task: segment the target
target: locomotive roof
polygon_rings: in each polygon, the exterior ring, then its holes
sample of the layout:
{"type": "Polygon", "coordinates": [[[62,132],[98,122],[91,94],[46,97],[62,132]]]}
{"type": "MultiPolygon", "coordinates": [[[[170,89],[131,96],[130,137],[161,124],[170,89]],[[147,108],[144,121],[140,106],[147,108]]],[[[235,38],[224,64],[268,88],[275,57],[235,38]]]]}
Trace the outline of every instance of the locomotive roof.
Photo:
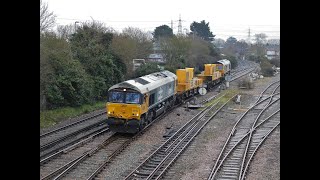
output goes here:
{"type": "Polygon", "coordinates": [[[147,75],[134,79],[125,81],[117,84],[109,88],[109,90],[115,89],[118,88],[128,88],[133,89],[143,94],[152,90],[169,82],[175,81],[177,78],[175,74],[169,71],[160,71],[162,72],[158,72],[147,75]]]}
{"type": "Polygon", "coordinates": [[[225,65],[230,64],[230,61],[226,59],[222,59],[222,60],[217,61],[217,63],[225,65]]]}

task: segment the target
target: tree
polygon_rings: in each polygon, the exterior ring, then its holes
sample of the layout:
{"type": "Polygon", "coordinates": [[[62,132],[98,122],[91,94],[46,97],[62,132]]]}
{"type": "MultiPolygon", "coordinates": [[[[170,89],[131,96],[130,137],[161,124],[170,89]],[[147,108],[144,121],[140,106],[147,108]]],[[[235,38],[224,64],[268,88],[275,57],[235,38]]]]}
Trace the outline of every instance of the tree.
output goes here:
{"type": "Polygon", "coordinates": [[[107,28],[101,23],[93,21],[94,22],[85,22],[81,27],[77,28],[76,33],[72,34],[70,41],[73,58],[79,60],[87,73],[90,75],[94,82],[94,89],[93,94],[96,99],[100,99],[104,98],[107,94],[108,88],[117,83],[124,80],[124,73],[126,69],[125,65],[121,63],[118,56],[112,52],[110,46],[113,38],[113,34],[109,32],[107,28]]]}
{"type": "Polygon", "coordinates": [[[226,44],[229,45],[234,45],[237,41],[237,39],[231,36],[226,40],[226,44]]]}
{"type": "Polygon", "coordinates": [[[49,52],[49,47],[47,47],[46,42],[47,40],[45,32],[44,34],[40,34],[40,110],[45,110],[47,106],[46,89],[49,83],[49,74],[53,73],[52,72],[52,68],[49,62],[48,54],[50,51],[49,52]]]}
{"type": "Polygon", "coordinates": [[[226,60],[227,58],[229,60],[231,64],[231,68],[234,69],[238,66],[238,62],[235,56],[226,56],[226,60]]]}
{"type": "Polygon", "coordinates": [[[269,77],[267,76],[272,76],[274,72],[274,70],[272,68],[272,64],[270,64],[270,62],[266,59],[263,58],[260,64],[261,71],[264,76],[269,77]]]}
{"type": "Polygon", "coordinates": [[[265,56],[266,52],[266,50],[265,46],[262,45],[264,44],[252,44],[254,45],[250,46],[249,51],[251,52],[256,56],[265,56]]]}
{"type": "Polygon", "coordinates": [[[218,49],[210,42],[206,41],[199,37],[194,37],[175,36],[165,40],[160,43],[164,56],[166,60],[166,64],[165,69],[175,73],[175,70],[179,68],[194,67],[196,71],[200,71],[204,69],[204,65],[202,64],[209,63],[213,63],[220,59],[220,53],[218,49]]]}
{"type": "Polygon", "coordinates": [[[223,53],[224,54],[228,56],[236,56],[236,52],[237,54],[235,46],[237,42],[237,39],[231,36],[226,40],[226,41],[225,45],[222,51],[223,53]]]}
{"type": "Polygon", "coordinates": [[[244,56],[245,56],[245,55],[247,51],[249,46],[244,40],[239,40],[241,41],[237,41],[235,45],[236,50],[240,57],[240,58],[244,56]]]}
{"type": "Polygon", "coordinates": [[[154,39],[159,40],[159,38],[168,38],[173,37],[173,31],[170,27],[166,25],[161,25],[163,26],[156,27],[153,33],[152,34],[154,38],[154,39]]]}
{"type": "Polygon", "coordinates": [[[57,34],[59,38],[69,39],[74,32],[75,32],[74,25],[70,24],[68,25],[61,25],[57,26],[57,34]]]}
{"type": "Polygon", "coordinates": [[[267,42],[266,39],[267,38],[266,34],[262,33],[258,34],[255,34],[255,40],[256,44],[261,45],[266,43],[267,42]]]}
{"type": "Polygon", "coordinates": [[[112,40],[111,47],[112,51],[117,55],[126,66],[127,67],[126,74],[125,73],[127,79],[133,76],[133,59],[145,59],[150,53],[152,49],[152,46],[151,37],[146,33],[137,28],[125,28],[122,33],[119,34],[115,34],[112,40]]]}
{"type": "Polygon", "coordinates": [[[72,34],[70,40],[71,48],[73,53],[73,57],[81,62],[84,66],[89,74],[94,75],[97,73],[95,67],[99,58],[108,54],[108,49],[111,43],[113,35],[112,33],[107,32],[103,24],[98,22],[84,22],[82,27],[77,28],[76,33],[72,34]]]}
{"type": "Polygon", "coordinates": [[[54,15],[54,13],[49,11],[47,3],[42,2],[42,0],[40,0],[40,33],[47,31],[52,27],[54,26],[55,22],[56,15],[54,15]]]}
{"type": "Polygon", "coordinates": [[[220,38],[216,39],[213,41],[213,43],[214,45],[219,48],[224,47],[225,43],[225,40],[224,40],[220,38]]]}
{"type": "Polygon", "coordinates": [[[45,104],[42,105],[44,110],[46,107],[53,108],[63,106],[75,106],[90,102],[93,98],[92,96],[93,84],[92,80],[86,72],[80,62],[72,58],[70,46],[66,40],[58,37],[52,33],[46,33],[41,36],[40,43],[40,98],[42,94],[45,104]]]}
{"type": "Polygon", "coordinates": [[[139,28],[127,27],[129,28],[125,28],[122,33],[123,35],[129,37],[129,38],[134,40],[136,44],[137,47],[136,56],[135,58],[141,59],[139,58],[146,58],[150,53],[152,49],[152,38],[150,35],[150,34],[144,32],[140,29],[139,28]]]}
{"type": "Polygon", "coordinates": [[[166,68],[171,68],[175,69],[180,68],[185,68],[186,64],[186,60],[188,52],[191,46],[191,41],[189,38],[181,36],[175,36],[171,38],[170,38],[165,41],[161,41],[160,45],[163,52],[164,58],[165,60],[166,58],[166,68]]]}
{"type": "Polygon", "coordinates": [[[231,36],[231,37],[228,38],[225,44],[225,46],[222,51],[225,55],[229,56],[233,56],[237,59],[242,59],[246,53],[246,52],[248,49],[248,44],[243,40],[237,41],[237,39],[231,36]]]}
{"type": "Polygon", "coordinates": [[[142,65],[137,69],[136,69],[134,78],[135,77],[137,77],[135,78],[150,74],[155,72],[159,72],[160,70],[157,63],[150,62],[142,65]]]}
{"type": "Polygon", "coordinates": [[[207,41],[212,41],[215,36],[215,34],[214,36],[210,30],[209,23],[210,22],[206,23],[205,24],[205,20],[203,20],[199,23],[198,23],[194,21],[190,26],[190,30],[192,31],[192,35],[194,35],[198,36],[207,41]],[[210,39],[211,37],[212,39],[210,39]]]}
{"type": "Polygon", "coordinates": [[[271,59],[269,62],[273,65],[277,66],[275,67],[280,67],[280,58],[274,58],[276,59],[271,59]]]}
{"type": "Polygon", "coordinates": [[[188,54],[186,58],[186,66],[189,67],[195,67],[195,69],[198,69],[203,70],[204,66],[204,64],[213,62],[213,58],[210,53],[214,54],[214,49],[209,47],[212,47],[212,45],[208,42],[200,38],[196,38],[194,39],[190,40],[191,44],[189,50],[188,49],[188,54]]]}

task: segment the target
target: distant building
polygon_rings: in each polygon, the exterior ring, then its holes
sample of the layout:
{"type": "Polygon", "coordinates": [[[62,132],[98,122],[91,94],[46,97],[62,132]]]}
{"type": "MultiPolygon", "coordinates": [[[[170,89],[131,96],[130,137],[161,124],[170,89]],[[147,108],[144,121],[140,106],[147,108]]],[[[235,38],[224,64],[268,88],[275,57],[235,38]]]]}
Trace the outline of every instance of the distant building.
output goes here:
{"type": "Polygon", "coordinates": [[[266,46],[266,54],[265,56],[270,60],[276,58],[278,58],[280,55],[280,40],[278,39],[272,39],[270,40],[269,40],[266,46]]]}
{"type": "Polygon", "coordinates": [[[270,60],[276,58],[280,56],[280,51],[272,50],[267,50],[266,53],[266,57],[270,60]]]}
{"type": "Polygon", "coordinates": [[[153,62],[165,63],[165,61],[162,54],[158,53],[152,53],[154,54],[150,54],[147,59],[148,61],[153,62]]]}
{"type": "Polygon", "coordinates": [[[150,62],[152,62],[165,63],[166,61],[163,55],[163,50],[161,49],[160,42],[154,42],[153,45],[153,53],[148,56],[146,60],[150,62]]]}
{"type": "Polygon", "coordinates": [[[269,45],[280,45],[280,39],[268,39],[267,42],[269,45]]]}
{"type": "Polygon", "coordinates": [[[133,71],[134,71],[142,65],[145,64],[145,59],[133,59],[133,71]]]}

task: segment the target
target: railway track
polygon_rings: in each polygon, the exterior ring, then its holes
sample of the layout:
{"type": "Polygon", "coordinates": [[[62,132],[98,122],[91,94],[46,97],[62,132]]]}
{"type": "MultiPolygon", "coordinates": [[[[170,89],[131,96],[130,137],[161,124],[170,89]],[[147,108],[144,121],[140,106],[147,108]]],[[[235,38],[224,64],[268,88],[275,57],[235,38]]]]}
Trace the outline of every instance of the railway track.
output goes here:
{"type": "Polygon", "coordinates": [[[52,141],[50,141],[40,146],[40,161],[49,156],[67,147],[77,143],[78,142],[104,130],[107,129],[107,124],[102,120],[89,125],[83,128],[74,130],[74,131],[65,135],[61,135],[54,139],[52,137],[52,141]]]}
{"type": "Polygon", "coordinates": [[[105,112],[101,112],[93,116],[91,116],[81,120],[62,127],[56,129],[45,133],[40,136],[40,160],[41,160],[55,153],[84,139],[96,133],[105,129],[107,125],[105,124],[104,117],[105,112]]]}
{"type": "MultiPolygon", "coordinates": [[[[165,117],[168,114],[162,114],[154,120],[138,133],[131,137],[127,135],[122,134],[123,137],[128,136],[126,141],[116,139],[115,136],[121,136],[117,133],[118,134],[95,135],[99,137],[92,137],[87,140],[85,140],[76,144],[77,148],[73,147],[66,148],[58,153],[51,156],[60,156],[52,161],[51,159],[52,163],[46,165],[46,164],[40,162],[40,165],[43,164],[40,168],[41,179],[74,179],[83,179],[85,178],[92,179],[115,157],[123,150],[133,141],[144,133],[152,124],[165,117]],[[110,146],[113,147],[117,146],[119,148],[111,150],[107,148],[111,147],[110,146]]],[[[168,111],[169,112],[173,111],[176,107],[182,104],[178,104],[168,111]]]]}
{"type": "Polygon", "coordinates": [[[217,105],[220,101],[207,107],[200,112],[179,129],[156,150],[139,165],[128,175],[125,178],[126,180],[131,179],[160,179],[166,172],[170,167],[176,160],[184,151],[196,136],[209,121],[215,116],[217,112],[221,109],[229,102],[230,98],[227,102],[219,106],[217,105]]]}
{"type": "Polygon", "coordinates": [[[277,80],[277,82],[271,83],[260,95],[252,107],[247,110],[240,118],[236,123],[233,128],[224,146],[221,151],[209,176],[208,179],[245,179],[245,173],[254,154],[257,149],[262,143],[267,136],[280,124],[279,118],[272,118],[280,112],[279,101],[280,103],[280,92],[275,92],[280,88],[280,84],[277,80]],[[261,98],[266,96],[265,93],[267,92],[272,92],[265,98],[261,98]],[[260,123],[257,125],[255,124],[260,123]]]}
{"type": "MultiPolygon", "coordinates": [[[[85,178],[88,180],[95,179],[104,169],[111,161],[113,159],[124,149],[124,147],[128,146],[132,141],[136,139],[140,136],[154,123],[164,118],[177,107],[183,104],[181,103],[180,103],[171,108],[168,112],[169,113],[163,114],[161,115],[145,127],[142,131],[138,132],[135,136],[133,136],[131,140],[130,140],[125,144],[114,152],[113,154],[109,156],[109,158],[102,163],[101,164],[88,178],[85,178]]],[[[185,101],[188,101],[192,99],[193,98],[190,98],[185,101]]]]}
{"type": "MultiPolygon", "coordinates": [[[[42,179],[64,179],[62,178],[71,179],[78,178],[75,172],[85,166],[89,169],[88,162],[96,162],[91,169],[87,171],[83,169],[78,171],[83,172],[80,179],[94,179],[105,166],[109,164],[109,162],[136,138],[142,134],[151,124],[150,124],[134,137],[127,141],[122,143],[119,148],[111,152],[111,150],[106,150],[109,144],[104,141],[112,142],[109,140],[105,140],[108,136],[113,137],[106,131],[108,130],[104,129],[100,132],[94,133],[90,136],[83,140],[70,146],[67,146],[56,151],[53,154],[49,155],[40,161],[40,167],[41,175],[42,179]],[[100,157],[102,156],[99,153],[103,151],[108,151],[109,156],[100,157]],[[96,159],[101,159],[101,161],[94,161],[90,160],[91,155],[98,158],[96,159]],[[52,163],[46,164],[49,160],[52,163]],[[102,143],[102,138],[104,140],[102,143]]],[[[156,119],[151,123],[153,123],[162,118],[166,115],[162,115],[156,119]]],[[[114,140],[113,143],[117,143],[117,140],[114,140]]],[[[172,110],[177,106],[177,104],[172,110]]],[[[49,134],[43,137],[50,135],[49,134]]]]}
{"type": "MultiPolygon", "coordinates": [[[[109,132],[109,128],[102,128],[97,131],[93,131],[95,132],[92,134],[91,133],[89,134],[90,136],[84,139],[80,141],[76,140],[78,142],[76,143],[72,143],[72,145],[70,145],[68,144],[58,149],[54,153],[50,153],[50,155],[46,156],[47,157],[41,159],[40,162],[40,166],[49,161],[59,156],[72,150],[73,149],[83,145],[83,144],[87,143],[97,137],[107,132],[109,132]]],[[[84,135],[87,136],[89,135],[84,135]]]]}
{"type": "Polygon", "coordinates": [[[64,126],[53,130],[47,132],[42,134],[40,134],[40,139],[45,137],[49,135],[63,130],[67,128],[69,128],[76,125],[87,121],[91,119],[102,115],[106,113],[105,109],[104,111],[101,112],[95,115],[88,117],[87,117],[83,119],[70,124],[64,126]]]}
{"type": "Polygon", "coordinates": [[[81,146],[77,148],[68,149],[63,153],[61,153],[59,157],[52,160],[51,159],[51,163],[43,164],[45,165],[40,166],[40,175],[41,179],[53,179],[60,175],[61,176],[70,170],[84,160],[89,156],[90,156],[100,149],[112,142],[112,141],[116,139],[113,137],[114,133],[108,132],[104,132],[106,133],[102,133],[89,142],[87,142],[81,146]]]}
{"type": "Polygon", "coordinates": [[[257,68],[255,67],[250,67],[252,68],[245,69],[232,74],[231,77],[231,78],[230,82],[240,78],[241,77],[242,77],[255,70],[257,68]]]}

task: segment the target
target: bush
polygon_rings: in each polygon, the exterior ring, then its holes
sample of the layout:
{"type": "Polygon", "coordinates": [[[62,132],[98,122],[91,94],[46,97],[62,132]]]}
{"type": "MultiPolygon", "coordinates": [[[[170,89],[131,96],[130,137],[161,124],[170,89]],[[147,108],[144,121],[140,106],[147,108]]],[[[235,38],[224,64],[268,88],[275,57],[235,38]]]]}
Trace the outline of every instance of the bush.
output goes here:
{"type": "Polygon", "coordinates": [[[238,65],[238,61],[237,61],[235,56],[227,56],[226,59],[228,59],[230,61],[231,65],[231,69],[235,69],[238,65]]]}
{"type": "Polygon", "coordinates": [[[267,57],[263,56],[250,55],[248,58],[250,61],[255,61],[253,62],[259,63],[263,61],[268,61],[267,57]]]}
{"type": "Polygon", "coordinates": [[[48,104],[51,108],[55,107],[64,106],[78,106],[84,103],[88,103],[92,102],[93,82],[89,75],[85,72],[81,65],[78,61],[70,59],[69,60],[65,59],[52,58],[51,62],[55,67],[55,73],[51,75],[51,83],[47,87],[47,91],[48,104]]]}
{"type": "Polygon", "coordinates": [[[249,81],[251,80],[248,78],[244,78],[246,79],[243,79],[238,82],[238,86],[239,88],[252,89],[254,88],[254,83],[249,81]]]}
{"type": "MultiPolygon", "coordinates": [[[[42,64],[48,66],[50,70],[45,74],[41,74],[43,80],[42,83],[43,92],[42,92],[46,102],[46,107],[50,108],[54,108],[62,106],[78,106],[84,103],[90,103],[92,99],[92,93],[93,83],[91,78],[85,71],[83,67],[80,62],[72,58],[70,47],[68,43],[65,39],[57,38],[54,34],[52,35],[41,36],[41,58],[42,64]]],[[[44,66],[40,66],[40,72],[45,71],[44,66]]]]}
{"type": "Polygon", "coordinates": [[[268,77],[273,76],[274,70],[272,68],[272,64],[269,64],[271,63],[267,60],[263,60],[260,64],[261,72],[263,75],[264,76],[268,77]]]}
{"type": "Polygon", "coordinates": [[[150,62],[142,65],[137,69],[136,70],[134,73],[134,76],[135,78],[150,74],[155,72],[159,72],[161,70],[158,68],[158,64],[156,63],[150,62]]]}
{"type": "Polygon", "coordinates": [[[275,58],[277,59],[272,59],[269,61],[271,64],[277,66],[275,67],[280,67],[280,58],[275,58]]]}

